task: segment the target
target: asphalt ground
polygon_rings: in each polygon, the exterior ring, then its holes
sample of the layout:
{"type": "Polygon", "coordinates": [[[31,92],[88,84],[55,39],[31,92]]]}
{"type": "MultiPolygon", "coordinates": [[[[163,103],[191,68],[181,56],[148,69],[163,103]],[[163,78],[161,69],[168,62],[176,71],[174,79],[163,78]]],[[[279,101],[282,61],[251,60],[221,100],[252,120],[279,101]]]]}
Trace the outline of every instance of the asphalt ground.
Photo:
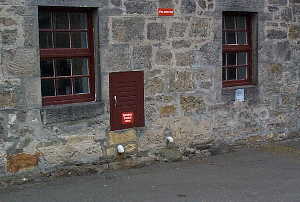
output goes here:
{"type": "Polygon", "coordinates": [[[171,163],[158,163],[146,167],[135,169],[131,169],[117,170],[91,176],[69,177],[61,177],[51,181],[17,186],[9,189],[0,191],[0,202],[118,202],[186,202],[233,201],[251,202],[260,201],[264,202],[291,201],[300,201],[300,142],[294,142],[283,145],[267,145],[259,149],[249,148],[234,152],[210,157],[208,160],[196,160],[171,163]]]}

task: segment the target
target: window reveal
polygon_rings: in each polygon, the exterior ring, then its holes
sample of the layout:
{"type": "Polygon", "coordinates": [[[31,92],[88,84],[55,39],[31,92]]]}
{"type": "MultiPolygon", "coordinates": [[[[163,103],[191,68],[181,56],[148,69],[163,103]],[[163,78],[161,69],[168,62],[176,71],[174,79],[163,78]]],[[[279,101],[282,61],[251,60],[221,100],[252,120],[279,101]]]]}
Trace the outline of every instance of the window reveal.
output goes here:
{"type": "Polygon", "coordinates": [[[39,25],[40,47],[40,54],[41,82],[43,105],[72,103],[79,102],[93,101],[95,97],[94,94],[95,90],[94,81],[94,59],[92,18],[88,11],[89,10],[58,8],[53,9],[49,8],[43,8],[39,10],[39,25]]]}
{"type": "Polygon", "coordinates": [[[227,13],[227,11],[223,16],[223,28],[222,39],[223,43],[222,72],[223,87],[251,84],[252,55],[251,36],[251,16],[248,14],[227,13]]]}

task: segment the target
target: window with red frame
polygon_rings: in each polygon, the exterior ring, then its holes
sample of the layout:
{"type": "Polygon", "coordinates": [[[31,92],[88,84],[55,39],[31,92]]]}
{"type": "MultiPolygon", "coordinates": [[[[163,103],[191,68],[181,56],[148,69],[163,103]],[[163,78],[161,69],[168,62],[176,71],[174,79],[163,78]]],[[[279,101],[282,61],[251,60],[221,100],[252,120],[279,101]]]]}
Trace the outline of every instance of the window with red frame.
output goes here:
{"type": "Polygon", "coordinates": [[[222,38],[223,44],[223,50],[222,75],[223,87],[246,85],[251,84],[252,62],[251,24],[251,15],[243,13],[229,13],[225,12],[223,15],[223,34],[222,38]]]}
{"type": "Polygon", "coordinates": [[[93,101],[95,97],[94,60],[93,35],[92,17],[89,9],[63,8],[47,8],[39,8],[39,35],[40,57],[41,87],[43,105],[63,104],[81,102],[93,101]]]}

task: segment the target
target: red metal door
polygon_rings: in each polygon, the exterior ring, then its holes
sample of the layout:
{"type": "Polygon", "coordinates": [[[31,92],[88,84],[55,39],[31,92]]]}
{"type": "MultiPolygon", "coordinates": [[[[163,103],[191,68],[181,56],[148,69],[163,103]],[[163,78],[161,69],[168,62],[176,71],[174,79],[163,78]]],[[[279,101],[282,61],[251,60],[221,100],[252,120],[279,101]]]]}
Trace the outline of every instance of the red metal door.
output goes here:
{"type": "Polygon", "coordinates": [[[144,127],[144,71],[132,71],[130,72],[114,72],[109,74],[109,86],[110,108],[110,120],[111,130],[117,130],[135,127],[144,127]]]}

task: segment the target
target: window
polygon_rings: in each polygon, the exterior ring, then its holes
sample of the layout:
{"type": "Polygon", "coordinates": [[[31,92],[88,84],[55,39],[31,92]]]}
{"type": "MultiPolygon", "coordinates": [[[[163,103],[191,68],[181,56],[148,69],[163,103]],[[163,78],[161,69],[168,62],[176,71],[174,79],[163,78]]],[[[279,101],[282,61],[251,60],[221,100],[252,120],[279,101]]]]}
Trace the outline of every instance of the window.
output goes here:
{"type": "Polygon", "coordinates": [[[223,15],[223,34],[222,38],[223,44],[222,75],[223,87],[225,87],[251,84],[252,78],[252,53],[251,30],[251,17],[249,14],[241,13],[235,13],[237,12],[229,13],[225,12],[223,15]]]}
{"type": "Polygon", "coordinates": [[[92,16],[89,9],[61,8],[47,8],[39,8],[39,35],[40,57],[41,87],[43,105],[61,104],[92,101],[95,99],[94,59],[93,38],[92,16]]]}

